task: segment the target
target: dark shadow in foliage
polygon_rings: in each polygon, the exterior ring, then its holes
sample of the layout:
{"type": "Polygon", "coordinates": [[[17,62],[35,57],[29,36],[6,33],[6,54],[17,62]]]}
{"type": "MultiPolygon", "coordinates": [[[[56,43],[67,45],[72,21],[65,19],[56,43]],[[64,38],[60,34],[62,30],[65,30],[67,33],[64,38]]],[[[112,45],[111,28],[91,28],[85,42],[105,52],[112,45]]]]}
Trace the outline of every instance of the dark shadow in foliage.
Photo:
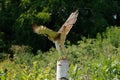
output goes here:
{"type": "Polygon", "coordinates": [[[79,8],[79,12],[80,14],[76,23],[67,38],[72,43],[76,44],[81,38],[81,36],[91,37],[95,37],[98,32],[102,33],[106,28],[107,26],[116,25],[120,25],[120,4],[118,0],[110,0],[112,1],[106,0],[92,0],[94,1],[86,0],[74,0],[76,1],[70,0],[66,0],[62,1],[58,0],[47,0],[49,1],[43,0],[34,0],[36,1],[26,0],[2,0],[0,4],[0,22],[1,20],[0,28],[0,32],[3,32],[4,34],[4,38],[1,38],[2,42],[4,42],[5,45],[2,51],[9,52],[9,48],[14,44],[21,45],[27,45],[32,47],[33,48],[33,52],[35,52],[39,49],[43,51],[46,51],[54,45],[49,41],[45,37],[34,34],[31,27],[33,22],[39,25],[45,25],[49,28],[56,31],[60,28],[66,19],[72,11],[74,11],[79,8]],[[114,19],[113,15],[116,15],[116,19],[114,19]]]}

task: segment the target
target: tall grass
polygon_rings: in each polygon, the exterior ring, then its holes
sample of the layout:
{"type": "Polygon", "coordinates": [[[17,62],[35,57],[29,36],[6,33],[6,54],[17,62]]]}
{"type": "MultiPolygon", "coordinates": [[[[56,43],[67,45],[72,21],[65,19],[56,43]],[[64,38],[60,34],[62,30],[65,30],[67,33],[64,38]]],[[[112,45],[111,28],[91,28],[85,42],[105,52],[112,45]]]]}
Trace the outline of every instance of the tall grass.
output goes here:
{"type": "MultiPolygon", "coordinates": [[[[98,34],[96,39],[90,39],[84,38],[80,41],[78,41],[78,45],[67,45],[67,51],[69,59],[70,66],[69,73],[69,80],[120,80],[120,35],[119,37],[120,32],[120,28],[116,27],[110,27],[112,28],[107,28],[106,32],[105,32],[102,34],[98,34]]],[[[39,50],[38,49],[37,55],[32,55],[29,47],[21,46],[13,46],[12,48],[14,52],[14,57],[13,61],[11,61],[8,59],[5,60],[0,63],[0,78],[3,80],[46,80],[55,80],[56,78],[56,64],[58,57],[57,51],[53,48],[51,48],[48,52],[44,52],[44,53],[39,50]]]]}

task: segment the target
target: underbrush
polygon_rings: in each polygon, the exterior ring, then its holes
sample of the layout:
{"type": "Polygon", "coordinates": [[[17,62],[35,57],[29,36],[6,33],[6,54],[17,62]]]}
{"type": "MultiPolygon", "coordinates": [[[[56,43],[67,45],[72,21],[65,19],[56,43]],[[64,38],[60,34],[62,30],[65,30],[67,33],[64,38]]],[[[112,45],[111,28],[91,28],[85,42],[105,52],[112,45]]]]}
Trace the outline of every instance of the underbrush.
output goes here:
{"type": "MultiPolygon", "coordinates": [[[[69,69],[69,80],[120,80],[120,38],[119,33],[120,35],[120,29],[116,27],[112,28],[108,28],[105,33],[101,34],[98,34],[96,39],[89,39],[82,37],[84,38],[80,41],[78,41],[78,45],[72,45],[70,44],[66,46],[67,48],[67,52],[70,66],[69,69]]],[[[1,80],[56,80],[56,63],[59,56],[58,55],[57,51],[53,48],[51,48],[48,52],[44,52],[44,53],[39,50],[38,49],[37,55],[32,55],[31,50],[32,49],[27,46],[19,46],[15,45],[10,48],[14,51],[14,57],[12,61],[9,59],[8,58],[1,62],[0,63],[0,76],[1,80]]]]}

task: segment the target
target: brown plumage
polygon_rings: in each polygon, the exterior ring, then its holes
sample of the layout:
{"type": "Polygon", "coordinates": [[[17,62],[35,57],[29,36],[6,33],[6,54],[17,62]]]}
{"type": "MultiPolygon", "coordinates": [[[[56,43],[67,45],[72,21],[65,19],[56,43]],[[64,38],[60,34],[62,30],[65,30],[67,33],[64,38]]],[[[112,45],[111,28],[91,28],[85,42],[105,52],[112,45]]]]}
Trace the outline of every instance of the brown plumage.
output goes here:
{"type": "Polygon", "coordinates": [[[57,49],[59,53],[66,53],[64,43],[67,35],[71,29],[72,27],[75,23],[77,19],[78,15],[78,10],[74,11],[76,12],[72,12],[68,18],[62,26],[58,31],[58,32],[52,30],[44,26],[41,26],[33,25],[33,31],[38,34],[42,34],[48,37],[51,41],[55,43],[56,49],[57,49]]]}

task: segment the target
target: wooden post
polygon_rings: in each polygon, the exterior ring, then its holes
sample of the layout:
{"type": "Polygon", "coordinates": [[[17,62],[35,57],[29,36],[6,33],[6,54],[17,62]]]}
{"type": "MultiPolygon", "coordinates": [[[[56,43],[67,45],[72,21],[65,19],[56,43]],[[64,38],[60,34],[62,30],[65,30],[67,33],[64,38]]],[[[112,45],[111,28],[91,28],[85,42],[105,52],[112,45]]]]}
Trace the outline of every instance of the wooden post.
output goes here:
{"type": "Polygon", "coordinates": [[[69,64],[67,59],[62,59],[58,61],[57,62],[57,77],[56,75],[57,80],[68,80],[68,72],[69,64]]]}

